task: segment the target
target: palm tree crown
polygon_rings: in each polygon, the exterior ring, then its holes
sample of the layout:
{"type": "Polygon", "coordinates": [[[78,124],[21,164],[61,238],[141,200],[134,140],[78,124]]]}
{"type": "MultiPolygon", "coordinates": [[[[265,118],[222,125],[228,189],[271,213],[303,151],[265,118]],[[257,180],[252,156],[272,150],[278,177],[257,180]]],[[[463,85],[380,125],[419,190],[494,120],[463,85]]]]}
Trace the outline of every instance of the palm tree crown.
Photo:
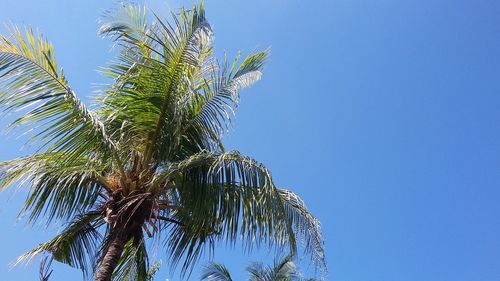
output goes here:
{"type": "MultiPolygon", "coordinates": [[[[316,279],[304,279],[301,275],[296,266],[293,256],[289,255],[274,262],[273,266],[266,266],[261,263],[252,263],[245,269],[249,275],[249,281],[316,281],[316,279]]],[[[209,263],[204,269],[201,279],[203,281],[234,281],[228,269],[223,264],[215,263],[209,263]]]]}
{"type": "Polygon", "coordinates": [[[295,254],[299,239],[318,266],[324,268],[323,244],[318,220],[308,211],[298,195],[274,185],[271,173],[263,165],[236,151],[226,151],[222,144],[222,137],[229,127],[239,99],[239,90],[259,80],[268,51],[258,51],[244,58],[218,60],[214,57],[212,43],[213,32],[205,17],[204,7],[202,3],[172,16],[170,22],[154,14],[149,25],[147,9],[141,5],[125,4],[107,17],[100,30],[101,35],[111,37],[119,48],[118,58],[101,71],[113,81],[104,87],[96,99],[94,107],[89,108],[78,98],[56,62],[52,45],[42,36],[28,28],[23,31],[13,28],[9,37],[0,35],[0,107],[18,117],[9,126],[29,130],[32,143],[38,147],[37,153],[0,163],[0,190],[15,185],[29,190],[22,213],[27,214],[31,222],[43,217],[51,221],[55,219],[68,222],[66,228],[53,239],[24,254],[21,259],[29,259],[45,250],[57,260],[88,272],[95,270],[94,280],[124,279],[145,280],[149,266],[145,239],[157,237],[174,267],[181,262],[183,271],[188,271],[203,251],[213,249],[215,243],[222,240],[234,243],[241,238],[249,248],[262,244],[280,247],[287,246],[295,254]]]}

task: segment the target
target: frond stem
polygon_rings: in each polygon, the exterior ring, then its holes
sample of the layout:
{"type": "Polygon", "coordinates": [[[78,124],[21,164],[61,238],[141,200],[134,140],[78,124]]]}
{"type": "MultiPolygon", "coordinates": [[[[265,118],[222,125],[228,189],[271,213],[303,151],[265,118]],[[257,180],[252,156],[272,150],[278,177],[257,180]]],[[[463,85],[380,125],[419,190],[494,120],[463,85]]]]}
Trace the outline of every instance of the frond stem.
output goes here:
{"type": "Polygon", "coordinates": [[[168,217],[162,216],[155,216],[155,218],[161,220],[169,222],[176,224],[180,226],[184,226],[184,224],[174,219],[168,217]]]}

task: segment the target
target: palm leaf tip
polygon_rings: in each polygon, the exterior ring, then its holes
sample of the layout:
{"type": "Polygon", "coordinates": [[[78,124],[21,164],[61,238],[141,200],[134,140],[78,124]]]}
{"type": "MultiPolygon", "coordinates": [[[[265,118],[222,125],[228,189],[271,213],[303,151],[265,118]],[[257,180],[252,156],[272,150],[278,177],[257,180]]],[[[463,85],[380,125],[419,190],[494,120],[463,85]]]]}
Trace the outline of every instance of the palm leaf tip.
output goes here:
{"type": "Polygon", "coordinates": [[[147,28],[147,11],[146,6],[132,3],[122,3],[118,9],[106,11],[100,21],[101,25],[98,31],[98,35],[102,37],[112,37],[116,41],[120,41],[131,43],[131,44],[138,43],[144,38],[147,28]]]}
{"type": "MultiPolygon", "coordinates": [[[[327,271],[327,267],[324,246],[324,242],[321,229],[321,225],[318,219],[307,209],[305,204],[301,198],[297,194],[285,189],[277,189],[279,200],[287,219],[293,225],[294,231],[300,237],[305,253],[311,256],[313,262],[318,270],[324,275],[327,271]]],[[[293,250],[291,254],[295,254],[293,250]]]]}
{"type": "Polygon", "coordinates": [[[262,70],[269,57],[270,52],[270,48],[267,49],[262,51],[259,51],[251,54],[245,58],[238,68],[234,75],[236,78],[249,73],[256,72],[261,73],[262,70]]]}

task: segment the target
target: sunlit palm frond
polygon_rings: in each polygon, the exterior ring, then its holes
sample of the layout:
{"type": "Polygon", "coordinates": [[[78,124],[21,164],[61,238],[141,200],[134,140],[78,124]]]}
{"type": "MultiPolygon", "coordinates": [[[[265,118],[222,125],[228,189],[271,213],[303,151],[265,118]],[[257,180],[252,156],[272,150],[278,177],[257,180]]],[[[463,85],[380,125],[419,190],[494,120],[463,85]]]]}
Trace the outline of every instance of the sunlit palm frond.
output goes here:
{"type": "Polygon", "coordinates": [[[294,231],[301,239],[305,252],[311,256],[316,268],[325,273],[326,269],[326,263],[323,239],[319,220],[309,211],[307,209],[302,199],[294,193],[285,189],[277,189],[279,200],[279,202],[283,208],[284,212],[291,223],[293,225],[294,231]]]}
{"type": "MultiPolygon", "coordinates": [[[[131,130],[152,124],[155,116],[149,116],[148,112],[155,105],[147,96],[151,94],[136,85],[141,83],[154,72],[144,65],[145,60],[150,58],[151,52],[150,48],[151,42],[146,34],[153,28],[147,25],[147,11],[145,6],[129,3],[123,4],[118,10],[107,12],[100,27],[99,34],[104,37],[110,37],[121,46],[117,59],[112,62],[107,66],[101,69],[101,73],[113,79],[112,84],[104,85],[108,87],[98,99],[104,105],[99,112],[113,132],[119,131],[120,138],[126,140],[130,143],[130,138],[142,132],[128,132],[131,130]],[[137,114],[139,109],[142,109],[142,114],[137,114]]],[[[131,142],[136,144],[140,141],[135,140],[131,142]]]]}
{"type": "Polygon", "coordinates": [[[269,271],[264,265],[262,262],[254,262],[247,266],[246,270],[249,274],[250,276],[249,281],[270,281],[269,274],[270,276],[269,271]]]}
{"type": "Polygon", "coordinates": [[[182,10],[179,16],[172,15],[175,23],[173,27],[169,22],[156,17],[158,24],[158,32],[153,33],[160,48],[163,55],[159,55],[164,66],[167,79],[162,81],[165,86],[162,92],[163,98],[155,128],[148,138],[144,162],[148,165],[152,158],[157,162],[170,160],[175,153],[181,141],[181,131],[186,113],[186,103],[194,94],[196,86],[201,81],[195,81],[193,77],[202,78],[203,74],[199,74],[211,52],[212,30],[205,17],[205,11],[202,3],[188,11],[182,10]]]}
{"type": "Polygon", "coordinates": [[[231,126],[231,119],[239,103],[239,92],[241,89],[249,86],[260,79],[262,74],[262,68],[268,56],[268,50],[252,54],[246,57],[238,67],[238,56],[230,66],[226,57],[223,63],[216,68],[212,68],[205,80],[196,96],[190,100],[190,115],[183,129],[183,146],[180,151],[190,146],[198,149],[223,150],[221,144],[221,138],[225,132],[231,126]]]}
{"type": "Polygon", "coordinates": [[[145,38],[146,32],[148,28],[147,23],[147,8],[143,5],[128,3],[122,3],[118,9],[106,12],[103,19],[102,18],[101,26],[98,33],[104,37],[112,37],[114,41],[124,44],[128,47],[140,44],[145,38]]]}
{"type": "Polygon", "coordinates": [[[75,95],[64,76],[62,70],[58,70],[52,45],[46,39],[27,28],[23,36],[19,29],[14,28],[11,33],[12,40],[0,34],[0,106],[4,107],[4,112],[15,112],[20,111],[25,113],[13,121],[11,126],[25,125],[36,132],[31,134],[33,138],[37,138],[37,143],[41,147],[48,147],[49,151],[62,151],[69,152],[65,155],[71,159],[90,154],[107,156],[111,155],[115,145],[108,136],[102,123],[75,95]]]}
{"type": "Polygon", "coordinates": [[[194,89],[201,83],[208,59],[211,53],[211,43],[212,31],[205,18],[203,5],[197,6],[188,11],[183,10],[179,15],[172,15],[175,19],[173,23],[166,21],[155,15],[155,23],[143,30],[143,24],[129,24],[136,21],[136,14],[142,14],[142,9],[128,5],[124,12],[118,12],[120,21],[103,25],[103,31],[118,38],[128,38],[131,32],[137,40],[128,40],[120,53],[119,59],[103,71],[115,79],[111,90],[106,90],[99,100],[105,105],[100,112],[105,116],[111,130],[126,132],[126,138],[133,139],[131,147],[135,149],[145,145],[147,149],[136,149],[141,151],[145,150],[145,159],[149,159],[154,155],[165,154],[159,157],[164,158],[171,154],[180,138],[178,133],[184,113],[182,107],[193,93],[194,89]]]}
{"type": "Polygon", "coordinates": [[[66,153],[43,153],[7,161],[0,162],[0,189],[15,185],[28,188],[29,194],[24,204],[23,213],[29,213],[30,222],[35,220],[43,213],[49,221],[55,218],[70,218],[76,214],[83,212],[94,205],[101,189],[106,187],[100,176],[109,170],[109,166],[91,159],[81,157],[77,160],[73,160],[70,164],[60,161],[66,153]]]}
{"type": "Polygon", "coordinates": [[[242,238],[247,250],[265,243],[270,246],[289,246],[292,253],[296,253],[296,232],[305,242],[306,251],[315,255],[322,252],[321,235],[317,221],[305,208],[293,193],[277,188],[273,183],[271,173],[261,164],[250,158],[233,151],[220,154],[205,152],[193,156],[184,161],[166,166],[163,173],[153,181],[152,188],[164,188],[168,191],[176,190],[167,194],[167,200],[177,207],[171,214],[172,218],[181,223],[170,225],[172,232],[168,239],[168,247],[173,263],[184,260],[183,270],[189,269],[206,247],[214,247],[216,241],[223,240],[232,243],[242,238]]]}
{"type": "Polygon", "coordinates": [[[293,256],[289,255],[279,260],[275,261],[273,266],[265,266],[261,263],[251,263],[246,269],[250,276],[249,281],[288,281],[297,280],[299,276],[296,266],[293,260],[293,256]]]}
{"type": "MultiPolygon", "coordinates": [[[[259,217],[261,207],[259,203],[266,200],[266,196],[274,194],[270,173],[266,168],[249,157],[243,156],[236,152],[217,154],[206,152],[194,156],[185,161],[170,165],[153,183],[153,188],[162,187],[169,192],[166,200],[179,207],[169,215],[179,223],[170,225],[170,234],[167,239],[167,245],[173,266],[183,259],[183,272],[191,268],[194,263],[203,252],[206,246],[213,247],[216,241],[227,238],[229,243],[234,243],[239,234],[246,236],[255,235],[259,227],[251,227],[259,217]]],[[[264,221],[260,221],[261,231],[265,228],[264,221]]]]}
{"type": "MultiPolygon", "coordinates": [[[[295,257],[290,254],[279,259],[275,260],[273,266],[267,266],[260,262],[254,262],[249,264],[246,268],[246,270],[249,275],[249,281],[316,281],[316,279],[303,279],[295,263],[295,257]]],[[[205,281],[231,281],[230,275],[227,269],[224,265],[216,263],[209,263],[204,269],[200,280],[205,281]]]]}
{"type": "Polygon", "coordinates": [[[296,266],[292,255],[289,255],[282,258],[283,259],[276,261],[276,259],[272,268],[271,267],[272,275],[276,281],[281,280],[286,281],[284,280],[289,280],[293,279],[298,276],[297,268],[296,266]]]}
{"type": "Polygon", "coordinates": [[[233,281],[233,280],[228,270],[224,265],[216,263],[209,263],[204,269],[201,278],[202,281],[233,281]]]}
{"type": "MultiPolygon", "coordinates": [[[[200,177],[197,179],[191,179],[197,182],[204,180],[208,183],[212,183],[215,185],[233,185],[241,183],[245,186],[261,188],[272,186],[272,176],[269,170],[261,164],[249,157],[243,155],[236,151],[220,153],[207,151],[203,151],[180,161],[169,164],[163,167],[163,171],[156,176],[152,184],[152,188],[168,188],[168,182],[174,180],[187,180],[187,178],[179,178],[179,176],[190,177],[200,177]]],[[[180,187],[182,182],[179,182],[180,187]]]]}

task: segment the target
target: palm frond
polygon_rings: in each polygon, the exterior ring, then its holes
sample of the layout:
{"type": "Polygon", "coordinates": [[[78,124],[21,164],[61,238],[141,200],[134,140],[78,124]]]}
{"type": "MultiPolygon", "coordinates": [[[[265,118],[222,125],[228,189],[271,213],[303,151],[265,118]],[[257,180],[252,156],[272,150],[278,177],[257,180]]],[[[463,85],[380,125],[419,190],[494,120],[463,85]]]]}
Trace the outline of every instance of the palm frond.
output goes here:
{"type": "Polygon", "coordinates": [[[274,262],[274,266],[272,268],[272,274],[274,278],[274,280],[289,280],[293,279],[298,276],[298,274],[296,266],[294,262],[293,257],[292,255],[289,255],[279,260],[274,262]]]}
{"type": "Polygon", "coordinates": [[[235,152],[218,154],[205,152],[164,168],[164,172],[153,181],[152,188],[164,188],[169,192],[166,200],[178,207],[171,214],[172,218],[181,223],[169,225],[171,231],[167,243],[173,266],[183,259],[183,271],[187,271],[207,246],[210,252],[217,241],[223,240],[232,244],[239,239],[242,239],[247,250],[257,247],[265,243],[270,246],[282,247],[287,246],[294,255],[297,251],[297,237],[304,240],[305,251],[317,259],[317,266],[324,266],[323,246],[318,221],[308,212],[300,198],[291,192],[277,188],[273,183],[271,173],[261,164],[250,158],[235,152]]]}
{"type": "Polygon", "coordinates": [[[202,281],[231,281],[233,280],[228,270],[224,265],[216,263],[209,263],[204,269],[201,278],[202,281]]]}
{"type": "Polygon", "coordinates": [[[326,262],[321,228],[319,220],[309,211],[308,211],[304,202],[297,194],[285,189],[277,189],[279,201],[278,202],[283,208],[283,210],[293,226],[295,232],[301,237],[306,254],[309,254],[312,258],[312,260],[321,273],[326,273],[326,262]]]}
{"type": "MultiPolygon", "coordinates": [[[[241,183],[245,186],[262,188],[271,186],[273,185],[271,172],[264,166],[248,156],[245,156],[236,151],[220,153],[204,151],[191,156],[184,160],[163,166],[163,172],[159,173],[153,181],[152,186],[153,189],[158,187],[165,188],[164,184],[182,175],[190,176],[189,172],[196,177],[205,177],[209,180],[214,181],[213,185],[233,185],[241,183]],[[200,174],[194,174],[200,170],[200,174]]],[[[197,183],[202,179],[198,179],[197,183]]]]}
{"type": "Polygon", "coordinates": [[[265,200],[268,195],[273,196],[273,187],[270,173],[265,167],[251,159],[236,152],[226,153],[218,155],[213,153],[205,152],[196,155],[184,161],[170,165],[163,174],[153,181],[152,188],[161,187],[170,192],[166,200],[178,207],[171,214],[172,218],[179,223],[169,225],[171,232],[166,241],[173,268],[183,259],[183,272],[187,272],[205,249],[205,245],[212,250],[216,241],[226,238],[230,243],[234,243],[240,234],[246,237],[254,235],[258,229],[267,229],[263,222],[257,226],[251,227],[256,223],[255,218],[263,214],[259,203],[265,200]]]}
{"type": "Polygon", "coordinates": [[[148,281],[149,275],[150,277],[148,255],[146,249],[143,238],[139,238],[138,241],[133,241],[136,239],[131,239],[125,244],[124,251],[120,260],[118,266],[113,274],[113,280],[120,281],[124,280],[135,281],[148,281]]]}
{"type": "Polygon", "coordinates": [[[230,128],[231,121],[239,102],[239,92],[241,89],[249,86],[260,79],[262,75],[262,69],[269,52],[267,50],[248,55],[239,66],[237,65],[239,54],[230,66],[225,56],[224,63],[216,68],[212,68],[209,76],[205,79],[200,92],[191,101],[191,115],[188,120],[183,133],[184,139],[184,146],[194,146],[200,149],[216,149],[223,150],[223,148],[220,144],[222,135],[230,128]]]}
{"type": "Polygon", "coordinates": [[[148,165],[152,158],[160,161],[169,160],[181,141],[180,133],[182,126],[186,101],[193,95],[195,82],[192,77],[204,77],[199,73],[211,52],[212,30],[205,17],[204,5],[201,3],[188,11],[182,10],[179,16],[171,14],[175,25],[171,25],[168,21],[164,21],[157,17],[159,34],[155,41],[160,45],[162,61],[165,68],[164,74],[167,79],[162,81],[165,86],[162,92],[163,98],[154,131],[149,136],[147,142],[144,163],[148,165]]]}
{"type": "Polygon", "coordinates": [[[14,120],[11,124],[12,128],[23,124],[37,132],[32,134],[41,148],[48,147],[48,151],[65,151],[68,158],[73,159],[83,155],[100,155],[107,156],[111,155],[115,144],[107,135],[102,122],[77,97],[70,87],[62,71],[58,69],[52,45],[46,39],[27,28],[23,35],[19,29],[14,28],[11,33],[12,40],[0,34],[0,106],[4,107],[4,112],[13,112],[24,111],[23,115],[14,120]]]}
{"type": "Polygon", "coordinates": [[[279,260],[275,260],[273,266],[265,266],[261,263],[251,263],[246,269],[250,276],[249,281],[288,281],[297,280],[299,276],[296,266],[293,259],[293,255],[288,255],[279,260]]]}
{"type": "Polygon", "coordinates": [[[91,212],[77,217],[59,234],[52,239],[25,253],[18,258],[16,264],[31,261],[37,255],[45,251],[50,253],[54,259],[58,261],[83,270],[85,276],[88,276],[89,271],[96,262],[95,258],[101,237],[97,229],[104,223],[99,218],[99,213],[95,212],[91,212]]]}
{"type": "Polygon", "coordinates": [[[129,148],[144,155],[145,163],[154,155],[163,154],[162,158],[166,158],[174,149],[180,138],[179,133],[182,119],[184,115],[182,107],[186,102],[202,79],[207,59],[211,53],[211,41],[212,33],[204,14],[204,8],[201,4],[188,11],[183,10],[180,15],[173,15],[173,24],[155,15],[155,22],[144,30],[142,24],[129,24],[138,20],[134,19],[139,12],[129,12],[142,9],[127,6],[126,13],[119,12],[120,22],[106,25],[102,28],[108,34],[127,40],[120,53],[119,58],[103,71],[114,79],[114,84],[98,99],[104,106],[100,112],[102,116],[106,116],[106,125],[110,130],[118,132],[125,132],[125,139],[131,139],[129,148]],[[130,37],[129,33],[134,33],[134,40],[125,39],[130,37]]]}
{"type": "Polygon", "coordinates": [[[246,271],[248,272],[250,276],[249,281],[270,281],[269,278],[269,273],[267,269],[262,262],[254,262],[252,263],[246,267],[246,271]]]}
{"type": "MultiPolygon", "coordinates": [[[[267,266],[260,262],[252,262],[245,268],[249,276],[249,281],[314,281],[318,279],[304,279],[299,272],[295,263],[295,257],[290,254],[275,260],[273,266],[267,266]]],[[[204,267],[201,278],[202,281],[230,281],[232,280],[228,270],[223,264],[213,263],[209,263],[204,267]]]]}
{"type": "Polygon", "coordinates": [[[129,3],[122,3],[118,9],[106,12],[101,22],[101,26],[98,32],[102,37],[112,37],[114,41],[130,46],[137,45],[143,40],[148,28],[147,23],[147,11],[144,5],[129,3]]]}
{"type": "Polygon", "coordinates": [[[29,194],[25,202],[22,213],[28,213],[31,222],[35,221],[43,213],[49,221],[55,218],[70,218],[79,213],[84,212],[95,204],[100,191],[104,187],[104,183],[100,180],[102,174],[111,168],[105,163],[101,163],[91,159],[81,157],[77,160],[73,160],[70,164],[58,161],[66,155],[60,152],[56,153],[43,153],[17,159],[0,162],[0,190],[16,184],[20,187],[25,187],[29,190],[29,194]]]}

